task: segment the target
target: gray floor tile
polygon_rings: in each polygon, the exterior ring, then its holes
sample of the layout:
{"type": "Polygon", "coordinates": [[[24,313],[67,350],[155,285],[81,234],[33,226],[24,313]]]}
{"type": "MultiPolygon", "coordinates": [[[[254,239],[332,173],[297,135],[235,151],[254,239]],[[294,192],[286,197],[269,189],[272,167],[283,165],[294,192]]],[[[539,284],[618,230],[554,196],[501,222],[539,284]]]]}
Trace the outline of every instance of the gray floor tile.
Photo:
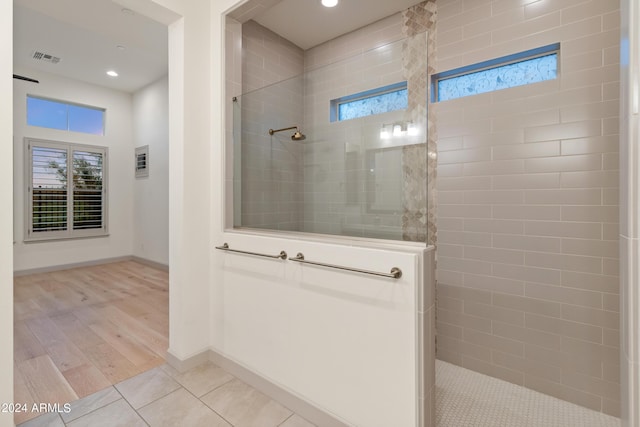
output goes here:
{"type": "Polygon", "coordinates": [[[195,396],[200,397],[209,392],[234,379],[234,377],[218,366],[210,362],[200,365],[183,373],[178,373],[173,377],[178,382],[195,396]]]}
{"type": "Polygon", "coordinates": [[[292,412],[250,386],[236,379],[212,391],[201,398],[203,402],[213,409],[236,427],[276,427],[291,416],[292,412]]]}
{"type": "Polygon", "coordinates": [[[160,368],[166,373],[172,377],[174,377],[180,373],[179,371],[170,365],[166,363],[160,366],[160,368]]]}
{"type": "Polygon", "coordinates": [[[183,388],[181,388],[140,409],[139,412],[151,427],[232,427],[226,421],[190,393],[183,388]]]}
{"type": "Polygon", "coordinates": [[[64,424],[59,414],[57,413],[46,413],[18,425],[18,427],[64,427],[64,424]]]}
{"type": "Polygon", "coordinates": [[[280,427],[316,427],[316,426],[305,419],[296,414],[293,414],[293,415],[280,425],[280,427]]]}
{"type": "Polygon", "coordinates": [[[147,427],[147,425],[125,400],[121,399],[94,411],[67,424],[68,427],[147,427]]]}
{"type": "Polygon", "coordinates": [[[122,398],[122,396],[112,386],[97,392],[71,403],[71,409],[69,413],[62,413],[61,415],[64,422],[67,423],[122,398]]]}
{"type": "Polygon", "coordinates": [[[175,381],[160,368],[153,369],[126,380],[120,383],[115,386],[125,399],[130,403],[133,408],[138,409],[180,388],[180,385],[175,381]]]}

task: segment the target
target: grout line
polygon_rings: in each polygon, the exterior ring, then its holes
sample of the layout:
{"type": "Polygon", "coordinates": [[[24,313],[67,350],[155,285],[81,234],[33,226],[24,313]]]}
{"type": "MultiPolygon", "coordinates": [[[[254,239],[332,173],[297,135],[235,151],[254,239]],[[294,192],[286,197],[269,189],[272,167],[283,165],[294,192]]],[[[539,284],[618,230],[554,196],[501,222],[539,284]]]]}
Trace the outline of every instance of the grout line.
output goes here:
{"type": "Polygon", "coordinates": [[[295,414],[293,411],[292,414],[284,420],[277,426],[280,427],[285,424],[288,420],[294,416],[295,414]]]}
{"type": "MultiPolygon", "coordinates": [[[[121,396],[122,397],[111,402],[105,404],[86,413],[81,416],[78,417],[71,420],[67,423],[62,420],[64,425],[67,426],[71,423],[72,423],[100,410],[110,405],[119,401],[120,400],[124,400],[126,403],[126,399],[125,399],[121,396]]],[[[116,388],[113,386],[109,386],[114,388],[116,388]]],[[[107,389],[102,389],[105,390],[107,389]]]]}
{"type": "MultiPolygon", "coordinates": [[[[219,413],[213,408],[212,408],[204,402],[197,396],[188,389],[181,384],[179,383],[184,390],[188,393],[190,394],[207,408],[209,409],[217,415],[231,426],[233,426],[233,424],[219,413]]],[[[221,385],[204,394],[203,396],[223,386],[221,385]]],[[[228,383],[233,380],[231,380],[227,382],[223,384],[223,385],[228,383]]]]}
{"type": "Polygon", "coordinates": [[[114,384],[113,386],[116,391],[122,398],[130,407],[143,422],[148,426],[150,426],[148,422],[146,420],[131,404],[117,388],[114,384]]]}
{"type": "MultiPolygon", "coordinates": [[[[197,396],[185,387],[183,386],[187,392],[193,396],[199,401],[207,408],[208,408],[226,422],[231,426],[233,426],[233,423],[225,418],[222,414],[218,413],[215,409],[206,404],[202,399],[197,396]]],[[[222,387],[237,378],[229,373],[225,370],[220,367],[219,368],[224,370],[228,374],[232,376],[233,378],[226,382],[208,391],[201,396],[204,396],[222,387]]],[[[209,363],[214,364],[211,362],[204,362],[209,363]]],[[[216,366],[218,365],[213,364],[216,366]]]]}
{"type": "MultiPolygon", "coordinates": [[[[226,422],[231,426],[233,426],[233,424],[212,408],[209,406],[177,380],[171,375],[159,367],[158,367],[163,374],[172,379],[175,383],[180,386],[178,388],[164,395],[159,397],[148,403],[138,408],[139,410],[144,408],[156,402],[161,399],[166,397],[182,389],[191,395],[202,404],[213,412],[226,422]]],[[[210,393],[215,390],[234,380],[236,378],[234,377],[230,380],[206,392],[203,396],[210,393]]],[[[138,412],[134,407],[134,411],[140,416],[144,419],[138,412]]],[[[126,398],[120,393],[120,394],[126,402],[126,398]]],[[[127,400],[127,404],[128,402],[131,407],[131,405],[127,400]]],[[[206,363],[212,363],[211,361],[206,363]]]]}

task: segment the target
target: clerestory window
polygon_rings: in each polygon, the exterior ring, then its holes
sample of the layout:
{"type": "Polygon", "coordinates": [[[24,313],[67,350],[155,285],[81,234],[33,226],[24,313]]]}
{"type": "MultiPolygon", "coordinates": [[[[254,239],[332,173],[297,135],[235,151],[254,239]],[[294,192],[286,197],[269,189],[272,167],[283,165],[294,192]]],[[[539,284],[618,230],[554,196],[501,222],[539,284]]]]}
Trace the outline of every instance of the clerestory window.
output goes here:
{"type": "Polygon", "coordinates": [[[558,59],[560,44],[550,45],[483,62],[436,74],[432,76],[432,97],[434,102],[445,101],[467,96],[556,79],[558,74],[558,59]]]}
{"type": "Polygon", "coordinates": [[[348,120],[394,111],[407,109],[408,103],[408,91],[406,82],[394,84],[350,95],[335,99],[331,101],[331,109],[330,114],[332,122],[348,120]]]}
{"type": "Polygon", "coordinates": [[[104,135],[104,122],[105,110],[101,108],[75,104],[63,101],[49,99],[28,95],[27,98],[27,124],[33,126],[98,135],[104,135]]]}

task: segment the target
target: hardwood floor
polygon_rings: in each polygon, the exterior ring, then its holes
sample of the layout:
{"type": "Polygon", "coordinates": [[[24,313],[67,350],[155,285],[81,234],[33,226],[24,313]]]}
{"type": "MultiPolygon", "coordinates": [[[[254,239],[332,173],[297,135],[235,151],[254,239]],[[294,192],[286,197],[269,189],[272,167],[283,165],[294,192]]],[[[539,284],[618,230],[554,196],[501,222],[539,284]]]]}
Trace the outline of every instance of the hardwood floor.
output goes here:
{"type": "MultiPolygon", "coordinates": [[[[168,346],[168,273],[133,261],[128,261],[82,268],[16,277],[14,283],[14,398],[16,403],[25,403],[30,407],[35,403],[66,403],[88,395],[163,364],[168,346]]],[[[38,415],[26,412],[15,414],[16,425],[38,415]]]]}

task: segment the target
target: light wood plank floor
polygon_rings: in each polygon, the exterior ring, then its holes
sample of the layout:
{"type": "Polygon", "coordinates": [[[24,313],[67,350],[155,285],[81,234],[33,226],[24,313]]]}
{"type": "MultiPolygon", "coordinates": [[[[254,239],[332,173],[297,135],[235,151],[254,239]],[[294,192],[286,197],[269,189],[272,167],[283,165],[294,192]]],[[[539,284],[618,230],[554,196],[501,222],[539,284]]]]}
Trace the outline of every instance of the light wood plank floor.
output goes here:
{"type": "MultiPolygon", "coordinates": [[[[16,277],[14,284],[14,402],[26,403],[30,408],[33,403],[67,403],[88,395],[163,364],[168,346],[168,273],[133,261],[128,261],[82,268],[16,277]]],[[[15,419],[16,425],[40,414],[16,413],[15,419]]]]}

